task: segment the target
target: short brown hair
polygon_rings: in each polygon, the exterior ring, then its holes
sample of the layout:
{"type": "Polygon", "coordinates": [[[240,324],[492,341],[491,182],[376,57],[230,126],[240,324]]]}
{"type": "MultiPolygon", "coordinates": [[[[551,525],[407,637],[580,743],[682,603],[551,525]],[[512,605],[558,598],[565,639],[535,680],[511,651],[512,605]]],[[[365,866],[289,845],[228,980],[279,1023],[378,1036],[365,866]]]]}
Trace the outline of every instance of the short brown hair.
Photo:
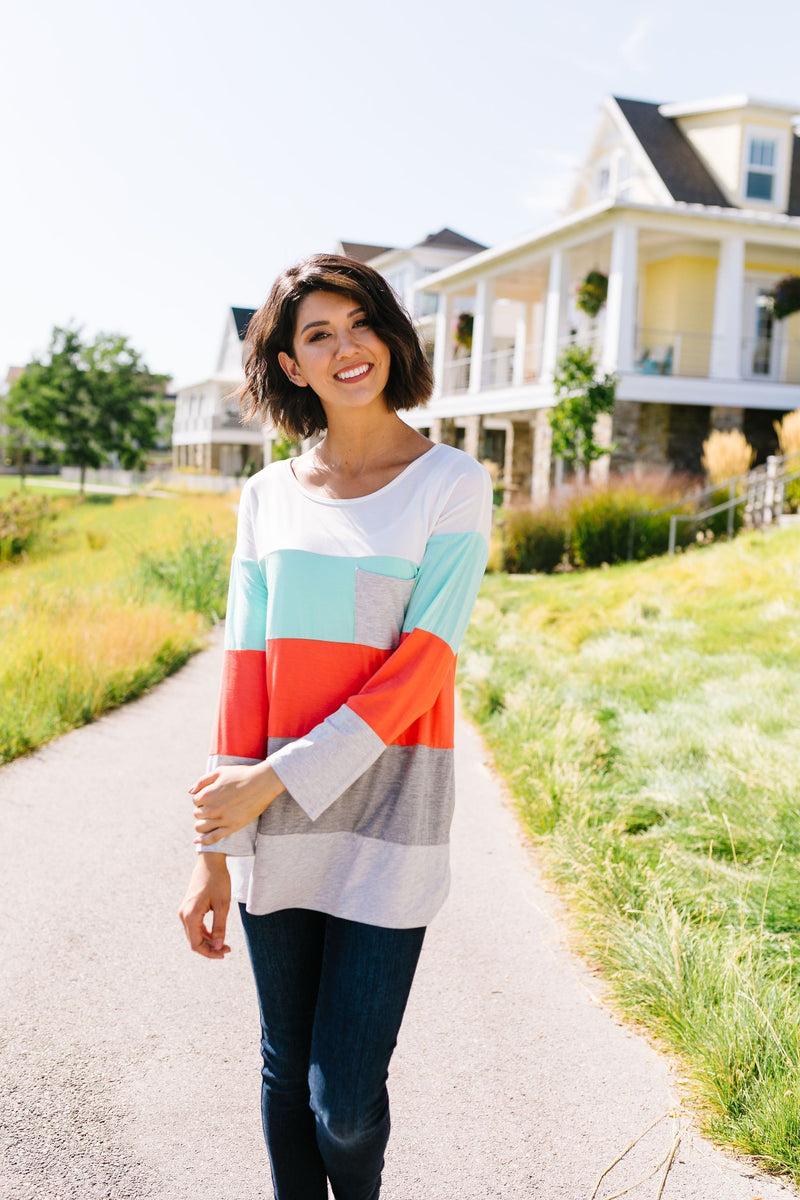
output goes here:
{"type": "Polygon", "coordinates": [[[245,364],[246,381],[239,393],[244,415],[249,421],[257,415],[270,420],[292,438],[308,437],[328,427],[321,401],[310,387],[298,387],[289,379],[278,362],[280,351],[293,357],[297,310],[302,300],[313,291],[335,292],[353,297],[364,310],[371,327],[390,350],[390,371],[384,395],[388,407],[394,410],[411,409],[427,402],[433,388],[433,376],[412,321],[383,276],[359,260],[331,254],[316,254],[283,271],[276,280],[264,305],[251,317],[246,336],[251,348],[245,364]]]}

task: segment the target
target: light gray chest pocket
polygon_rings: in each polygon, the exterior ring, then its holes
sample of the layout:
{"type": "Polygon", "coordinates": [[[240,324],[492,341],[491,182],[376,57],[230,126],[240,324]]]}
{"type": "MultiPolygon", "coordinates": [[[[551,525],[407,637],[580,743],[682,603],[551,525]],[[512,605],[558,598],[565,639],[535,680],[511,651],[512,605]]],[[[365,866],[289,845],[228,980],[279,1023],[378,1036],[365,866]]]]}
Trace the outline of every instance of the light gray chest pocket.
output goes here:
{"type": "Polygon", "coordinates": [[[382,649],[395,649],[399,643],[407,606],[415,583],[415,579],[401,579],[356,568],[355,585],[355,643],[382,649]]]}

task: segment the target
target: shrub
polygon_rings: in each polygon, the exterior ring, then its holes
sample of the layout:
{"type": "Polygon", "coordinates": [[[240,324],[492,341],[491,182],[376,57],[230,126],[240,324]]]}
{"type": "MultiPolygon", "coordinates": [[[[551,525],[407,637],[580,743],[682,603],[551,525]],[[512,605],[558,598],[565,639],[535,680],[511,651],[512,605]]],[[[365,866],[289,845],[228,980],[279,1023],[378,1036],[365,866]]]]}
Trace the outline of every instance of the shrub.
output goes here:
{"type": "Polygon", "coordinates": [[[739,429],[726,431],[714,430],[703,443],[703,451],[702,464],[712,484],[716,484],[730,478],[744,474],[749,471],[754,461],[756,453],[739,429]]]}
{"type": "MultiPolygon", "coordinates": [[[[786,465],[787,473],[792,474],[800,469],[800,408],[785,415],[781,421],[773,423],[781,452],[787,459],[786,465]]],[[[797,512],[800,508],[800,479],[796,479],[789,482],[785,488],[785,505],[793,512],[797,512]]]]}
{"type": "Polygon", "coordinates": [[[54,506],[47,497],[30,495],[20,492],[13,492],[0,502],[0,564],[19,557],[28,551],[43,532],[46,525],[55,518],[54,506]]]}
{"type": "Polygon", "coordinates": [[[143,553],[139,564],[144,585],[166,591],[184,611],[195,611],[212,622],[224,617],[228,584],[230,547],[229,539],[216,535],[210,527],[203,533],[190,524],[185,527],[182,543],[178,548],[160,556],[143,553]]]}
{"type": "Polygon", "coordinates": [[[566,550],[568,538],[568,526],[565,514],[560,509],[544,509],[532,510],[515,510],[505,514],[503,530],[503,569],[511,573],[552,572],[562,561],[566,550]]]}
{"type": "MultiPolygon", "coordinates": [[[[576,566],[592,567],[633,559],[640,560],[668,551],[670,514],[650,512],[664,506],[665,496],[657,493],[644,493],[630,485],[586,492],[575,498],[568,509],[570,528],[570,557],[576,566]]],[[[686,540],[686,530],[679,524],[678,535],[682,542],[686,540]]]]}
{"type": "Polygon", "coordinates": [[[800,408],[786,414],[780,422],[776,421],[773,425],[777,436],[781,453],[786,456],[796,453],[800,453],[800,408]]]}
{"type": "MultiPolygon", "coordinates": [[[[707,541],[727,536],[729,517],[728,510],[724,510],[701,522],[696,523],[693,527],[696,532],[705,532],[707,536],[707,541]]],[[[732,499],[728,488],[715,489],[711,496],[706,502],[709,507],[714,507],[732,499]]],[[[744,524],[745,504],[740,502],[733,510],[733,533],[735,534],[741,530],[744,524]]],[[[737,492],[740,490],[737,484],[737,492]]]]}

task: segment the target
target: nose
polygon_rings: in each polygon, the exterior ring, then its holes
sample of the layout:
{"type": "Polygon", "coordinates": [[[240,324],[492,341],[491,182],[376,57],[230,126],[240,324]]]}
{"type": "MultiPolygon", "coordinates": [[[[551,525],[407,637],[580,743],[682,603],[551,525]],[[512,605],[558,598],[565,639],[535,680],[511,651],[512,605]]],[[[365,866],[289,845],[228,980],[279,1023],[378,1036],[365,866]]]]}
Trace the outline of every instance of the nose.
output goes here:
{"type": "Polygon", "coordinates": [[[336,349],[336,355],[339,359],[352,357],[353,354],[358,352],[358,346],[357,341],[352,330],[348,327],[340,331],[339,334],[336,349]]]}

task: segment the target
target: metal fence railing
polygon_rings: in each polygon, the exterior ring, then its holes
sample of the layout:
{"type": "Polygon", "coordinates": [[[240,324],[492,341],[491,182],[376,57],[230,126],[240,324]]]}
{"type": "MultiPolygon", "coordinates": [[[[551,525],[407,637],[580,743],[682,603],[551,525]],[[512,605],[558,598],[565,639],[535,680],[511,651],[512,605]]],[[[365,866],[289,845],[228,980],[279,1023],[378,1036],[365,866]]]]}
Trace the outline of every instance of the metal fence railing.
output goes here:
{"type": "Polygon", "coordinates": [[[699,523],[727,511],[727,536],[732,537],[735,531],[735,511],[742,505],[744,509],[744,528],[757,528],[776,523],[783,511],[787,484],[800,478],[800,469],[790,470],[791,466],[798,467],[798,454],[784,456],[769,456],[765,463],[745,474],[703,490],[699,495],[715,495],[727,487],[729,495],[727,500],[702,509],[696,507],[693,513],[672,512],[670,523],[668,553],[675,554],[678,524],[689,522],[699,523]]]}
{"type": "Polygon", "coordinates": [[[788,484],[800,478],[800,453],[781,456],[770,456],[764,464],[748,472],[708,486],[660,508],[640,511],[631,516],[628,539],[628,561],[634,558],[636,522],[670,514],[668,553],[674,554],[677,546],[678,525],[690,523],[699,524],[727,512],[726,533],[730,539],[736,531],[736,509],[743,507],[742,528],[756,528],[776,523],[783,512],[788,484]],[[726,490],[728,498],[715,504],[707,502],[726,490]]]}

